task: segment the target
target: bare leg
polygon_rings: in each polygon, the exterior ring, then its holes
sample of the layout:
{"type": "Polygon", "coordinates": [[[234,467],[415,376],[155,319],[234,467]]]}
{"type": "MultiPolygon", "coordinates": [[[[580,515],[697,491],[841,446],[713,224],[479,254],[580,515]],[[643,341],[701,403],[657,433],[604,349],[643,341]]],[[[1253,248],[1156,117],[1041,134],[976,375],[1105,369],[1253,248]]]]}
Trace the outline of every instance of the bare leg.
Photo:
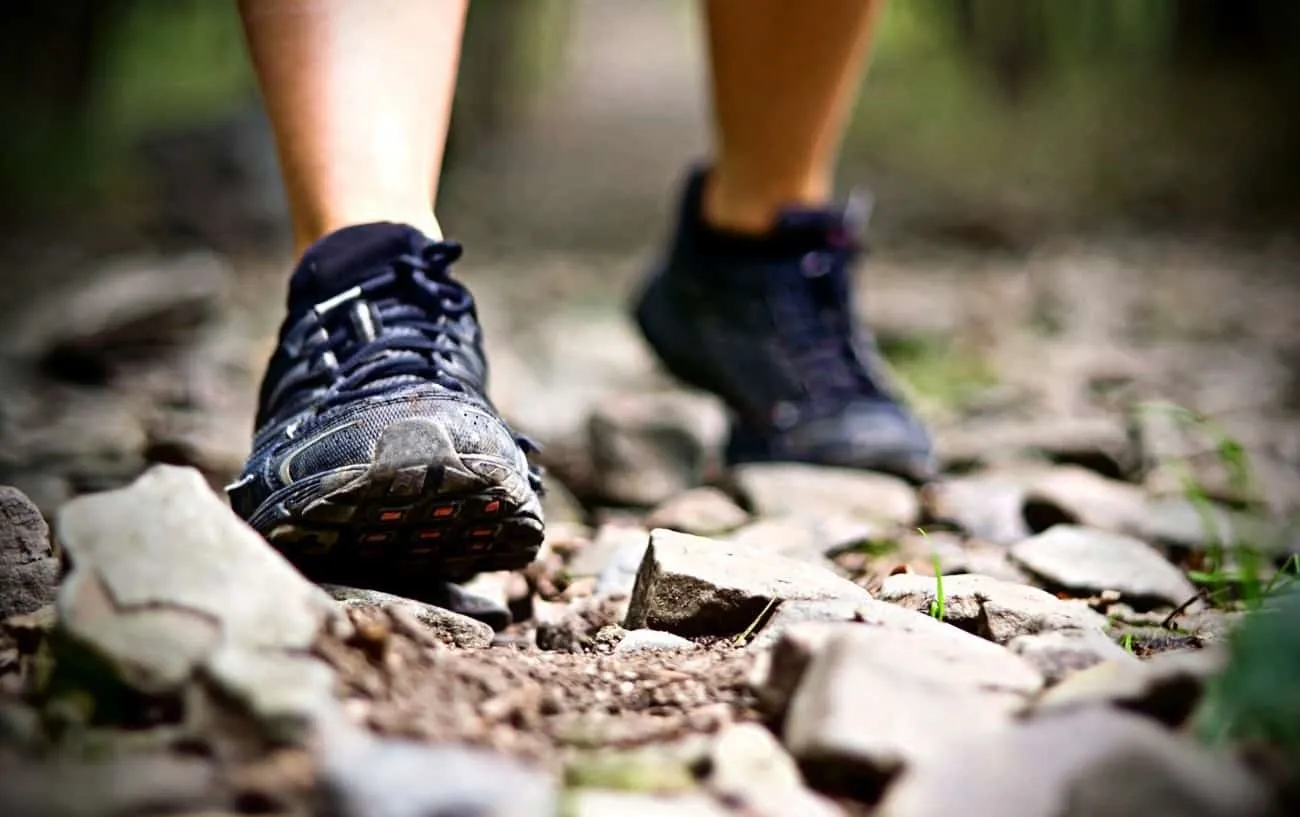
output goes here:
{"type": "Polygon", "coordinates": [[[807,5],[783,0],[708,0],[706,6],[718,151],[704,199],[704,217],[715,226],[734,231],[756,233],[766,231],[783,205],[823,205],[831,195],[834,166],[847,118],[858,89],[875,23],[885,0],[821,0],[807,5]]]}
{"type": "Polygon", "coordinates": [[[433,207],[455,82],[467,0],[238,0],[246,35],[274,131],[291,211],[296,248],[299,253],[318,238],[345,226],[378,221],[402,222],[440,238],[433,207]]]}

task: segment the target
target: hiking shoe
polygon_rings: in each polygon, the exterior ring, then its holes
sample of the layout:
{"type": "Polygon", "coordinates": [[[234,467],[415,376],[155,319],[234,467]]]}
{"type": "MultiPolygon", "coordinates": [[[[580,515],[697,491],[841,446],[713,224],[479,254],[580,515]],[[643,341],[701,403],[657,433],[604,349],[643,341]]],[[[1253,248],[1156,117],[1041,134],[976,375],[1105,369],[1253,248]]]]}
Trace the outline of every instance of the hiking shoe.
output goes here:
{"type": "Polygon", "coordinates": [[[407,225],[378,223],[345,228],[322,239],[306,252],[289,285],[288,314],[261,388],[253,451],[241,478],[227,489],[233,508],[311,579],[377,588],[431,579],[463,579],[477,572],[522,568],[532,561],[543,538],[539,476],[525,458],[532,445],[510,431],[485,395],[487,371],[474,302],[468,290],[450,275],[450,265],[462,255],[459,244],[433,241],[407,225]]]}
{"type": "Polygon", "coordinates": [[[856,323],[851,307],[850,267],[862,249],[857,237],[865,223],[865,208],[852,205],[840,210],[787,209],[768,235],[753,237],[712,230],[701,218],[701,197],[706,172],[697,170],[688,180],[674,242],[662,267],[649,277],[634,307],[635,319],[651,348],[670,373],[685,383],[720,396],[734,413],[726,453],[728,463],[794,461],[886,471],[920,482],[933,472],[931,440],[925,429],[886,386],[872,338],[856,323]]]}

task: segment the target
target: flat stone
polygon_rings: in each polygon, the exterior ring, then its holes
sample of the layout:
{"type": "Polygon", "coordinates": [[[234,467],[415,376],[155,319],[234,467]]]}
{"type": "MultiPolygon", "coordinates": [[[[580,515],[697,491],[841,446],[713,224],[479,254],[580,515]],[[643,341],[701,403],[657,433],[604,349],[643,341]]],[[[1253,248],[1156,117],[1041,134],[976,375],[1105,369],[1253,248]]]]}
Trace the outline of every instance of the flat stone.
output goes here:
{"type": "MultiPolygon", "coordinates": [[[[1144,516],[1134,534],[1145,540],[1196,549],[1218,546],[1231,551],[1242,538],[1241,534],[1250,527],[1251,522],[1259,522],[1240,514],[1235,514],[1217,503],[1195,503],[1183,496],[1154,496],[1148,500],[1144,516]]],[[[1261,537],[1249,537],[1254,545],[1261,537]]]]}
{"type": "Polygon", "coordinates": [[[338,817],[429,817],[433,815],[474,815],[478,817],[531,817],[555,814],[558,806],[556,787],[549,775],[501,755],[455,745],[431,745],[348,734],[333,740],[322,748],[318,784],[323,811],[338,817]]]}
{"type": "Polygon", "coordinates": [[[321,719],[335,716],[330,669],[309,654],[318,634],[339,615],[329,596],[301,576],[253,530],[247,526],[212,492],[195,469],[156,465],[126,488],[79,498],[60,511],[57,528],[73,566],[57,600],[62,649],[81,653],[69,666],[80,667],[87,655],[106,665],[121,683],[151,694],[171,693],[199,676],[216,685],[225,699],[236,702],[278,741],[301,741],[321,719]]]}
{"type": "Polygon", "coordinates": [[[1181,650],[1158,654],[1144,660],[1127,658],[1104,661],[1072,674],[1040,696],[1032,706],[1035,713],[1053,713],[1098,705],[1113,706],[1148,715],[1174,727],[1182,726],[1201,699],[1208,681],[1225,667],[1228,657],[1223,649],[1208,647],[1200,650],[1181,650]]]}
{"type": "Polygon", "coordinates": [[[1076,466],[1057,466],[1037,475],[1026,484],[1027,493],[1022,513],[1033,530],[1042,531],[1052,524],[1069,523],[1115,532],[1131,532],[1138,529],[1146,509],[1146,495],[1141,487],[1105,477],[1091,470],[1076,466]]]}
{"type": "MultiPolygon", "coordinates": [[[[1018,636],[1057,630],[1081,629],[1100,632],[1106,627],[1106,619],[1082,602],[1062,600],[1040,589],[973,574],[944,576],[944,621],[981,637],[1003,644],[1018,636]]],[[[934,577],[911,574],[898,574],[887,578],[876,596],[878,600],[894,603],[927,615],[937,601],[938,582],[934,577]]]]}
{"type": "Polygon", "coordinates": [[[927,485],[922,493],[923,503],[930,517],[958,524],[972,536],[995,544],[1009,545],[1057,524],[1078,524],[1116,532],[1129,533],[1140,529],[1148,500],[1140,487],[1108,478],[1082,467],[1023,463],[1005,465],[927,485]]]}
{"type": "Polygon", "coordinates": [[[751,547],[794,558],[834,570],[834,564],[828,557],[864,543],[894,538],[895,526],[879,523],[873,520],[844,515],[818,516],[797,514],[759,519],[719,538],[747,547],[751,547]]]}
{"type": "Polygon", "coordinates": [[[74,569],[61,588],[59,595],[57,629],[71,635],[76,642],[89,647],[94,654],[108,662],[121,680],[144,693],[160,694],[178,689],[221,644],[222,633],[220,620],[193,609],[161,606],[119,610],[99,576],[74,569]]]}
{"type": "Polygon", "coordinates": [[[646,629],[628,631],[613,652],[617,654],[626,654],[644,652],[654,652],[677,651],[695,649],[697,644],[689,640],[670,633],[646,629]]]}
{"type": "Polygon", "coordinates": [[[971,536],[997,545],[1009,545],[1034,533],[1024,519],[1022,511],[1026,492],[1023,479],[1016,474],[993,471],[957,477],[951,477],[925,485],[920,494],[926,513],[930,518],[954,524],[971,536]]]}
{"type": "Polygon", "coordinates": [[[947,463],[977,463],[991,464],[1042,457],[1053,462],[1082,465],[1105,475],[1115,476],[1132,470],[1135,458],[1125,423],[1112,414],[1093,417],[1050,417],[1027,421],[1020,418],[987,422],[962,423],[958,428],[940,435],[937,448],[940,458],[947,463]]]}
{"type": "Polygon", "coordinates": [[[352,588],[335,585],[322,585],[323,589],[345,609],[385,609],[391,607],[399,607],[409,612],[418,621],[427,628],[431,636],[444,643],[465,649],[485,648],[491,645],[494,633],[492,627],[480,621],[436,606],[373,590],[352,588]]]}
{"type": "Polygon", "coordinates": [[[59,574],[59,561],[53,557],[48,528],[38,508],[19,489],[0,485],[0,620],[33,612],[53,602],[55,597],[59,574]]]}
{"type": "MultiPolygon", "coordinates": [[[[79,497],[65,506],[58,516],[58,533],[75,570],[97,575],[115,608],[178,607],[219,622],[223,640],[251,648],[308,649],[334,606],[326,594],[303,577],[220,500],[195,469],[161,465],[152,467],[127,488],[79,497]]],[[[67,622],[75,629],[80,622],[67,622]]]]}
{"type": "Polygon", "coordinates": [[[1193,584],[1155,548],[1135,538],[1071,525],[1058,525],[1011,548],[1011,556],[1017,564],[1054,586],[1091,595],[1109,590],[1119,592],[1122,600],[1137,606],[1178,605],[1190,599],[1197,591],[1193,584]]]}
{"type": "Polygon", "coordinates": [[[646,518],[645,525],[649,528],[662,528],[702,536],[715,536],[727,533],[750,522],[750,515],[736,504],[727,494],[711,486],[701,486],[689,490],[669,499],[654,509],[646,518]]]}
{"type": "Polygon", "coordinates": [[[330,667],[311,656],[286,654],[278,652],[229,648],[216,650],[206,663],[206,672],[229,695],[236,696],[244,709],[255,717],[267,735],[274,740],[292,743],[322,721],[335,717],[339,712],[334,694],[334,674],[330,667]]]}
{"type": "Polygon", "coordinates": [[[830,600],[826,601],[785,601],[776,606],[768,619],[752,637],[746,648],[752,651],[762,651],[772,648],[789,628],[811,622],[842,622],[861,621],[873,611],[879,610],[880,604],[867,605],[867,600],[830,600]]]}
{"type": "Polygon", "coordinates": [[[1033,667],[1000,646],[936,622],[942,630],[920,625],[910,632],[856,624],[826,625],[837,628],[811,660],[784,717],[785,744],[815,784],[835,786],[837,781],[853,778],[865,787],[879,786],[904,767],[943,752],[956,739],[1004,728],[1013,714],[1042,686],[1042,678],[1033,667]]]}
{"type": "Polygon", "coordinates": [[[766,727],[752,722],[729,725],[716,737],[710,756],[712,760],[708,782],[710,788],[722,795],[754,793],[763,789],[777,790],[803,787],[803,779],[795,762],[766,727]]]}
{"type": "Polygon", "coordinates": [[[764,713],[779,717],[784,715],[790,702],[814,657],[820,652],[846,621],[807,621],[795,623],[783,628],[770,648],[759,652],[749,674],[748,681],[764,713]]]}
{"type": "Polygon", "coordinates": [[[778,714],[783,712],[813,657],[820,652],[830,638],[849,623],[901,633],[942,639],[965,634],[949,625],[900,606],[873,599],[859,602],[784,602],[747,648],[759,654],[751,674],[751,685],[766,711],[778,714]]]}
{"type": "Polygon", "coordinates": [[[746,548],[750,548],[802,561],[828,569],[834,569],[834,563],[825,556],[826,544],[819,535],[815,525],[808,520],[789,517],[761,519],[745,526],[727,536],[717,538],[746,548]]]}
{"type": "Polygon", "coordinates": [[[680,493],[703,483],[709,469],[718,459],[727,424],[726,417],[717,401],[697,395],[678,391],[640,394],[613,394],[602,398],[593,409],[588,422],[588,440],[594,472],[593,483],[599,486],[606,499],[615,503],[651,507],[659,504],[680,493]]]}
{"type": "Polygon", "coordinates": [[[791,515],[825,516],[848,515],[906,526],[915,525],[921,507],[915,491],[906,481],[896,477],[853,469],[789,463],[739,465],[734,471],[738,485],[757,515],[764,517],[791,515]]]}
{"type": "Polygon", "coordinates": [[[69,758],[7,761],[4,774],[0,775],[0,800],[7,816],[78,817],[82,815],[187,814],[215,807],[230,796],[222,794],[215,763],[207,759],[156,754],[125,755],[95,760],[69,758]]]}
{"type": "Polygon", "coordinates": [[[1194,815],[1198,817],[1263,817],[1271,813],[1271,793],[1231,757],[1213,754],[1145,719],[1101,708],[1090,708],[1075,713],[1038,719],[961,741],[916,762],[895,781],[874,813],[880,817],[1002,817],[1009,814],[1019,817],[1145,817],[1149,815],[1194,815]]]}
{"type": "MultiPolygon", "coordinates": [[[[1022,585],[1032,584],[1032,579],[1023,569],[1012,563],[1005,547],[989,544],[976,540],[958,540],[954,547],[936,548],[940,571],[945,575],[973,574],[985,576],[1005,582],[1022,585]]],[[[933,541],[943,541],[937,532],[929,534],[927,538],[933,541]]]]}
{"type": "Polygon", "coordinates": [[[595,535],[589,543],[576,552],[567,566],[568,574],[576,578],[589,577],[599,577],[607,572],[612,564],[618,564],[622,568],[614,570],[611,574],[627,570],[630,561],[630,572],[634,575],[649,540],[649,530],[640,526],[607,522],[598,528],[595,535]]]}
{"type": "Polygon", "coordinates": [[[755,817],[784,817],[788,815],[806,815],[810,817],[833,817],[844,814],[843,810],[831,801],[807,789],[796,764],[768,729],[756,723],[741,723],[726,727],[717,737],[710,754],[709,773],[704,785],[712,792],[729,803],[736,804],[755,817]]]}
{"type": "Polygon", "coordinates": [[[1137,662],[1137,658],[1122,648],[1113,640],[1099,630],[1087,629],[1070,630],[1066,629],[1017,636],[1005,644],[1012,652],[1023,658],[1040,671],[1048,685],[1053,685],[1077,672],[1105,661],[1126,662],[1137,662]]]}
{"type": "Polygon", "coordinates": [[[728,543],[664,530],[654,530],[638,574],[624,625],[629,629],[647,627],[686,636],[735,635],[749,628],[776,600],[834,601],[870,600],[869,591],[815,565],[728,543]]]}

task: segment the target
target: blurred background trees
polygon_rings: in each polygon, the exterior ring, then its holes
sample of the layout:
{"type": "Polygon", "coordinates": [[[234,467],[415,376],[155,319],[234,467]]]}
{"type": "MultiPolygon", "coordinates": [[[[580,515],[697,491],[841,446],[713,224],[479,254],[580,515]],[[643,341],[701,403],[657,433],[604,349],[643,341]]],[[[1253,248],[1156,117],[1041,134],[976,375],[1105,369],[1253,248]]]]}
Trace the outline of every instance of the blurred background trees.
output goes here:
{"type": "MultiPolygon", "coordinates": [[[[1265,0],[893,0],[863,103],[846,147],[845,175],[878,186],[894,203],[900,228],[991,241],[1118,220],[1145,226],[1283,223],[1299,210],[1300,141],[1292,105],[1300,80],[1300,5],[1265,0]]],[[[0,210],[11,229],[72,218],[110,230],[146,229],[205,242],[261,241],[275,232],[279,208],[270,151],[232,2],[209,0],[26,0],[0,6],[0,110],[0,210]],[[186,224],[187,198],[202,202],[216,214],[207,229],[186,224]],[[223,186],[244,190],[223,205],[223,186]]],[[[448,167],[528,124],[580,61],[571,40],[593,0],[476,0],[471,8],[448,167]]],[[[691,2],[663,3],[665,15],[692,16],[691,2]]],[[[638,48],[638,30],[611,31],[630,50],[638,48]]],[[[646,70],[675,57],[656,52],[646,70]]],[[[678,46],[688,55],[698,41],[683,38],[678,46]]]]}

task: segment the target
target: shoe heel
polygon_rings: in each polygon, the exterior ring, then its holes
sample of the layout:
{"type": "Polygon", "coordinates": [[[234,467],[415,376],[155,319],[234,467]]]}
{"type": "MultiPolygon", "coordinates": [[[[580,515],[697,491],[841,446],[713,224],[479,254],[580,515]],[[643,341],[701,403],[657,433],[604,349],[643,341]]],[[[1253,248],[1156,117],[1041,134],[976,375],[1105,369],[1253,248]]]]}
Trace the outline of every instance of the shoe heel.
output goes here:
{"type": "Polygon", "coordinates": [[[657,273],[651,276],[637,301],[633,310],[633,318],[645,341],[668,373],[687,386],[704,391],[713,392],[707,377],[698,371],[698,362],[689,354],[682,353],[681,348],[684,344],[673,338],[692,329],[670,326],[674,321],[670,300],[663,290],[662,275],[657,273]]]}

